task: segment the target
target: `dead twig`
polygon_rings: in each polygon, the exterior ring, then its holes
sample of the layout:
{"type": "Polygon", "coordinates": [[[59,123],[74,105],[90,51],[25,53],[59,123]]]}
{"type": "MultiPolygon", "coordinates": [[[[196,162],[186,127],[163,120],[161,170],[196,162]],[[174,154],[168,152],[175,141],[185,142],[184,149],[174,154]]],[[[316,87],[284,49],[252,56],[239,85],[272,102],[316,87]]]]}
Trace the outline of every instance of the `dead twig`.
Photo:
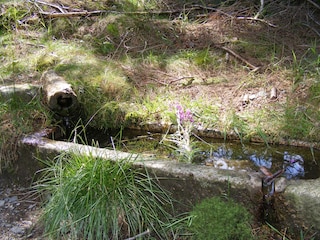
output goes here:
{"type": "Polygon", "coordinates": [[[194,79],[194,76],[183,76],[185,77],[181,77],[170,81],[169,84],[170,84],[186,79],[194,79]]]}
{"type": "Polygon", "coordinates": [[[307,27],[313,31],[314,32],[320,37],[320,32],[316,31],[318,30],[313,27],[307,24],[301,24],[307,27]]]}
{"type": "MultiPolygon", "coordinates": [[[[277,27],[277,26],[273,24],[268,22],[268,21],[261,19],[259,19],[257,15],[254,17],[246,17],[242,16],[236,17],[219,9],[211,7],[209,7],[198,5],[192,5],[195,7],[207,10],[211,10],[219,13],[233,19],[242,20],[249,20],[261,22],[268,25],[272,27],[277,27]]],[[[259,12],[262,11],[260,8],[259,12]]],[[[262,7],[263,9],[263,6],[262,7]]]]}
{"type": "MultiPolygon", "coordinates": [[[[28,2],[30,2],[37,6],[39,9],[39,14],[49,18],[71,17],[92,16],[97,16],[103,14],[111,13],[116,14],[139,14],[143,15],[152,14],[171,14],[178,13],[182,11],[181,9],[164,11],[147,11],[141,12],[143,11],[131,12],[123,12],[111,11],[101,10],[89,11],[74,9],[71,10],[73,11],[65,11],[65,9],[70,9],[70,8],[63,6],[61,7],[60,5],[54,4],[39,0],[28,0],[28,2]],[[40,4],[48,6],[49,6],[58,10],[60,12],[51,12],[45,11],[38,5],[40,4]]],[[[196,8],[192,7],[186,10],[192,11],[190,10],[196,10],[196,8]]]]}
{"type": "Polygon", "coordinates": [[[53,18],[70,17],[74,17],[91,16],[98,16],[102,14],[114,12],[112,11],[97,10],[95,11],[89,11],[73,12],[55,13],[42,11],[38,12],[42,15],[49,18],[53,18]]]}
{"type": "Polygon", "coordinates": [[[320,5],[319,5],[313,1],[311,0],[307,0],[307,2],[308,2],[314,6],[318,9],[320,10],[320,5]]]}
{"type": "Polygon", "coordinates": [[[38,0],[31,0],[28,2],[32,2],[41,4],[49,6],[59,10],[61,13],[65,13],[65,11],[58,5],[42,1],[38,0]]]}
{"type": "Polygon", "coordinates": [[[135,236],[125,239],[126,240],[134,240],[141,237],[145,235],[149,235],[150,234],[150,230],[148,228],[147,230],[139,234],[138,234],[135,236]]]}
{"type": "Polygon", "coordinates": [[[240,16],[235,18],[238,20],[248,20],[261,22],[268,25],[269,26],[276,28],[278,26],[276,25],[275,25],[265,20],[253,17],[242,17],[240,16]]]}
{"type": "Polygon", "coordinates": [[[260,6],[259,10],[255,16],[254,15],[254,19],[258,19],[259,16],[262,12],[264,8],[264,0],[260,0],[260,6]]]}
{"type": "Polygon", "coordinates": [[[233,16],[221,10],[216,8],[210,7],[199,5],[193,5],[194,8],[202,9],[207,10],[211,10],[219,13],[223,15],[227,16],[231,18],[233,18],[233,16]]]}
{"type": "Polygon", "coordinates": [[[236,58],[243,62],[253,71],[254,71],[254,72],[259,70],[261,68],[259,67],[254,65],[249,62],[249,61],[242,57],[238,54],[236,53],[232,50],[226,47],[222,46],[215,46],[218,48],[222,49],[227,52],[234,56],[236,58]]]}

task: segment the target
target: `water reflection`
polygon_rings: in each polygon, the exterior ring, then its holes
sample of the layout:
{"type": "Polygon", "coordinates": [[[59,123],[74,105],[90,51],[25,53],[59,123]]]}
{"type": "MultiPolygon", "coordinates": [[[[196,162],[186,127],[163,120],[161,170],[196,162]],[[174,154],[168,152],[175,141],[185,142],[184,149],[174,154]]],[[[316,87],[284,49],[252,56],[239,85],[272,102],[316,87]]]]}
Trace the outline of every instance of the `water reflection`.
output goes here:
{"type": "Polygon", "coordinates": [[[251,151],[244,147],[239,151],[226,145],[218,146],[215,151],[207,152],[201,152],[206,158],[206,164],[209,165],[224,169],[232,169],[232,166],[229,165],[232,159],[237,160],[249,159],[253,164],[259,168],[263,167],[270,170],[272,172],[274,172],[282,170],[284,176],[288,179],[294,179],[301,178],[305,177],[305,171],[304,160],[302,156],[297,154],[290,153],[286,151],[282,153],[277,152],[277,154],[275,154],[270,151],[251,151]],[[279,155],[281,157],[279,160],[279,155]]]}
{"type": "Polygon", "coordinates": [[[213,157],[220,158],[231,159],[233,154],[233,152],[231,148],[227,148],[224,146],[220,146],[217,150],[212,153],[213,157]]]}
{"type": "Polygon", "coordinates": [[[284,155],[284,162],[283,166],[284,170],[284,173],[283,173],[287,179],[297,178],[302,177],[304,177],[305,173],[304,166],[304,162],[303,158],[299,155],[291,155],[287,152],[285,152],[284,155]]]}
{"type": "MultiPolygon", "coordinates": [[[[304,160],[303,159],[300,155],[294,154],[289,154],[288,152],[284,152],[283,157],[283,175],[288,179],[293,179],[300,178],[305,176],[304,164],[304,160]]],[[[272,156],[268,156],[252,154],[249,158],[256,166],[261,167],[265,167],[269,169],[272,167],[272,156]]]]}
{"type": "Polygon", "coordinates": [[[253,154],[249,156],[249,158],[256,166],[261,167],[265,167],[269,169],[272,167],[272,157],[270,156],[266,156],[262,155],[258,156],[255,154],[253,154]]]}

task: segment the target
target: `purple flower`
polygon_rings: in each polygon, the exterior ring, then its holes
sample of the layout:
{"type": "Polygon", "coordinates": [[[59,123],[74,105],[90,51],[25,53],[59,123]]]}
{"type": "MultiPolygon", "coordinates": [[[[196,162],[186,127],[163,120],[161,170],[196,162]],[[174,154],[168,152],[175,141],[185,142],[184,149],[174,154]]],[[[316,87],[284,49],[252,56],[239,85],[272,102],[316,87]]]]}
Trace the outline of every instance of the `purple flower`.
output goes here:
{"type": "Polygon", "coordinates": [[[185,112],[185,119],[190,122],[194,122],[193,115],[190,109],[187,109],[185,112]]]}
{"type": "Polygon", "coordinates": [[[177,115],[179,123],[182,124],[182,123],[189,122],[193,123],[194,121],[192,113],[190,109],[186,109],[185,112],[183,108],[181,105],[177,104],[176,107],[177,111],[177,115]]]}

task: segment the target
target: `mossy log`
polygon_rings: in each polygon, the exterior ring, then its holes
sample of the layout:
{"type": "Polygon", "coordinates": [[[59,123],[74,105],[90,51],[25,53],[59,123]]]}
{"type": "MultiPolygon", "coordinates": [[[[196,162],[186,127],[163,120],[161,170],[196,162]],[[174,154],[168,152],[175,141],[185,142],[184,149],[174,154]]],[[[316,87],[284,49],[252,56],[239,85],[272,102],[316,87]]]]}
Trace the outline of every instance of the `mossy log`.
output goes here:
{"type": "Polygon", "coordinates": [[[51,70],[44,73],[41,78],[42,84],[42,90],[44,98],[44,103],[53,111],[57,114],[63,117],[72,116],[76,115],[78,111],[79,106],[79,102],[78,102],[76,93],[72,90],[71,84],[67,83],[64,78],[58,75],[52,70],[51,70]]]}

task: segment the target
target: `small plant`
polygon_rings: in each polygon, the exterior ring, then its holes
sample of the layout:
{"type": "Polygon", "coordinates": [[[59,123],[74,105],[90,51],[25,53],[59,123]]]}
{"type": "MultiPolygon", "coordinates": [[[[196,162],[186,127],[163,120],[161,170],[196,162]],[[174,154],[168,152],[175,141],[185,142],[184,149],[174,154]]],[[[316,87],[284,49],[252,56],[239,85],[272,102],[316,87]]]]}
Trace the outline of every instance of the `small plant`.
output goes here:
{"type": "Polygon", "coordinates": [[[178,153],[182,160],[183,161],[191,163],[193,159],[194,154],[196,153],[196,148],[195,150],[192,143],[192,139],[191,139],[194,122],[193,116],[191,110],[189,109],[184,110],[184,108],[179,104],[177,104],[176,107],[177,129],[177,131],[173,134],[167,137],[167,134],[161,142],[166,142],[164,141],[170,142],[175,144],[173,145],[168,145],[172,148],[178,153]]]}
{"type": "Polygon", "coordinates": [[[150,177],[147,173],[133,169],[130,159],[126,159],[114,162],[115,161],[89,156],[82,156],[75,154],[60,154],[57,158],[52,161],[47,168],[42,171],[43,175],[42,179],[38,181],[36,187],[42,191],[51,194],[50,200],[45,206],[42,218],[45,226],[45,232],[54,239],[60,239],[64,237],[74,239],[124,239],[145,232],[149,229],[151,234],[163,239],[167,239],[169,234],[165,225],[170,225],[172,217],[165,209],[171,208],[171,199],[150,177]]]}
{"type": "Polygon", "coordinates": [[[242,239],[244,240],[253,239],[251,228],[249,224],[251,220],[251,216],[244,207],[241,206],[229,199],[225,202],[222,198],[216,197],[211,198],[203,200],[200,204],[196,205],[190,214],[193,218],[190,225],[190,229],[194,234],[194,239],[205,240],[238,240],[242,239]]]}

